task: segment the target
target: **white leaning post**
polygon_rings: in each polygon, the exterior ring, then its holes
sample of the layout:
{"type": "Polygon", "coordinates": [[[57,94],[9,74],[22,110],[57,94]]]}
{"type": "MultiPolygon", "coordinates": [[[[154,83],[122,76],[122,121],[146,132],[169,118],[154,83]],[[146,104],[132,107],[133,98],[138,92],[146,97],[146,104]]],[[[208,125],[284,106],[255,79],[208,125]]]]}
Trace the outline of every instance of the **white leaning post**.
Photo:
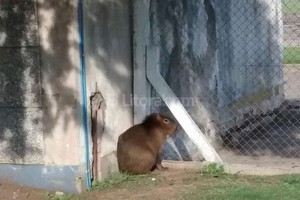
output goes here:
{"type": "Polygon", "coordinates": [[[159,69],[159,48],[156,46],[148,46],[147,51],[147,72],[146,70],[147,77],[153,86],[159,94],[166,104],[174,116],[178,121],[189,137],[196,145],[202,153],[206,161],[210,162],[214,162],[219,165],[223,165],[223,161],[215,150],[210,144],[205,136],[201,131],[194,121],[187,112],[181,103],[175,95],[164,79],[161,75],[159,69]]]}

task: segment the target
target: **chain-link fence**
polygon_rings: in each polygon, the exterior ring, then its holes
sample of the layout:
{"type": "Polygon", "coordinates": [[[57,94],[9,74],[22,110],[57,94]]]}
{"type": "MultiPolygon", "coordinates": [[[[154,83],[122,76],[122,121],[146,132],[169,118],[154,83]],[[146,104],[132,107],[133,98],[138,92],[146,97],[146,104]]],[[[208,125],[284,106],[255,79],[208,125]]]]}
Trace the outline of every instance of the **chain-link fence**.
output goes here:
{"type": "MultiPolygon", "coordinates": [[[[162,75],[196,123],[214,145],[224,161],[232,163],[288,163],[295,165],[300,154],[300,22],[300,0],[254,0],[246,1],[232,0],[228,1],[218,0],[150,0],[150,43],[160,47],[160,66],[162,75]]],[[[202,156],[190,140],[183,134],[178,133],[173,139],[174,143],[169,143],[166,147],[164,153],[165,159],[194,160],[201,160],[202,156]]],[[[167,108],[153,88],[151,92],[152,98],[151,111],[169,112],[167,108]]]]}

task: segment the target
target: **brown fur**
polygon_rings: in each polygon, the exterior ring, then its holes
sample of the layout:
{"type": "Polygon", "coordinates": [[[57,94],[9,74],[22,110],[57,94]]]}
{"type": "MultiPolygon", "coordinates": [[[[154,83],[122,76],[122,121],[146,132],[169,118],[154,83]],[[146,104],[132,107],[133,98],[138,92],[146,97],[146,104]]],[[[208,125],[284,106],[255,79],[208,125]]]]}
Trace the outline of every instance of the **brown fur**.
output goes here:
{"type": "Polygon", "coordinates": [[[177,128],[177,123],[172,119],[162,114],[158,113],[153,113],[145,118],[143,122],[130,128],[119,136],[117,146],[117,158],[120,172],[125,172],[131,174],[142,174],[147,173],[155,169],[163,170],[168,169],[161,165],[161,155],[163,148],[164,143],[166,142],[167,136],[171,136],[176,132],[177,128]]]}

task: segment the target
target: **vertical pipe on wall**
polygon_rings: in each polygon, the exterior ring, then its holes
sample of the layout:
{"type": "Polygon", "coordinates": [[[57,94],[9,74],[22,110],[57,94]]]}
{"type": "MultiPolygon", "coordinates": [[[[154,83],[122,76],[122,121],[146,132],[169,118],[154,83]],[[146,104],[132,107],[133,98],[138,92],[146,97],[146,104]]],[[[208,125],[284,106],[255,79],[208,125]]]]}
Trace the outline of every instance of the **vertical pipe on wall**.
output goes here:
{"type": "Polygon", "coordinates": [[[82,0],[78,0],[77,4],[78,14],[78,22],[79,40],[80,60],[80,73],[81,85],[82,105],[82,117],[84,132],[85,144],[86,174],[86,185],[89,190],[91,186],[90,161],[89,158],[89,140],[88,131],[87,106],[87,102],[86,81],[86,76],[84,54],[84,35],[83,30],[84,32],[83,25],[83,5],[82,0]]]}

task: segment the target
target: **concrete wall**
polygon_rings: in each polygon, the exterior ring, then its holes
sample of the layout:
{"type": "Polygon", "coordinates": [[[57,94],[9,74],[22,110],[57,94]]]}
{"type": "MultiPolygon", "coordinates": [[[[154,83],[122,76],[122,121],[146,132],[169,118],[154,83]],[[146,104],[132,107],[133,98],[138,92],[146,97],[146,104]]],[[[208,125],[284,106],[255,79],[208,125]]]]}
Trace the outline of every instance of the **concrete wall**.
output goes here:
{"type": "Polygon", "coordinates": [[[108,173],[118,171],[115,152],[118,136],[133,124],[133,110],[132,105],[127,104],[133,92],[132,79],[132,48],[131,37],[132,33],[131,24],[131,0],[84,0],[85,51],[85,55],[87,70],[87,92],[89,97],[94,92],[96,83],[100,92],[103,96],[106,106],[104,113],[104,118],[102,115],[102,121],[104,128],[100,141],[100,178],[105,177],[108,173]]]}
{"type": "Polygon", "coordinates": [[[10,1],[2,1],[0,7],[0,97],[0,152],[4,152],[0,155],[0,163],[40,164],[44,162],[43,158],[44,148],[43,142],[42,119],[43,115],[42,110],[42,97],[41,72],[39,62],[39,56],[37,19],[35,14],[36,10],[36,5],[34,1],[29,1],[18,3],[10,1]]]}
{"type": "Polygon", "coordinates": [[[80,160],[79,139],[81,124],[81,99],[79,68],[80,70],[78,47],[77,13],[76,0],[68,1],[44,1],[40,0],[38,6],[38,10],[40,45],[40,53],[42,82],[43,94],[42,92],[43,102],[43,126],[45,153],[45,164],[50,165],[78,165],[80,160]]]}
{"type": "MultiPolygon", "coordinates": [[[[61,190],[69,192],[77,192],[85,187],[85,148],[81,116],[81,105],[80,64],[78,47],[77,0],[39,0],[17,1],[3,0],[0,7],[0,142],[0,179],[52,190],[61,190]]],[[[101,120],[104,132],[100,140],[100,178],[118,170],[115,153],[117,139],[120,134],[132,125],[133,121],[132,106],[125,103],[132,95],[131,14],[131,1],[92,0],[84,2],[85,49],[87,89],[87,102],[94,91],[96,83],[105,100],[106,108],[103,113],[101,120]]],[[[89,110],[89,135],[91,132],[91,114],[89,110]]],[[[90,145],[90,158],[92,162],[92,145],[90,145]]]]}
{"type": "MultiPolygon", "coordinates": [[[[268,0],[234,1],[210,0],[174,0],[170,1],[150,0],[150,45],[158,45],[160,49],[160,59],[161,73],[175,93],[182,101],[187,110],[198,125],[211,139],[212,143],[218,140],[220,135],[225,133],[228,129],[237,126],[245,121],[247,116],[254,116],[271,111],[280,106],[283,100],[282,49],[281,1],[268,0]]],[[[174,138],[176,146],[184,159],[198,160],[202,157],[189,139],[182,132],[174,138]]],[[[179,159],[171,147],[166,146],[166,159],[179,159]]],[[[164,105],[160,106],[152,105],[151,111],[169,111],[164,105]]],[[[152,97],[158,96],[152,88],[152,97]]]]}
{"type": "Polygon", "coordinates": [[[82,136],[80,79],[79,72],[80,66],[78,49],[77,12],[77,0],[48,1],[40,0],[15,1],[3,0],[0,6],[0,116],[0,163],[0,179],[16,182],[27,185],[55,190],[61,190],[71,192],[78,192],[84,185],[83,181],[85,177],[84,168],[84,149],[82,136]]]}

